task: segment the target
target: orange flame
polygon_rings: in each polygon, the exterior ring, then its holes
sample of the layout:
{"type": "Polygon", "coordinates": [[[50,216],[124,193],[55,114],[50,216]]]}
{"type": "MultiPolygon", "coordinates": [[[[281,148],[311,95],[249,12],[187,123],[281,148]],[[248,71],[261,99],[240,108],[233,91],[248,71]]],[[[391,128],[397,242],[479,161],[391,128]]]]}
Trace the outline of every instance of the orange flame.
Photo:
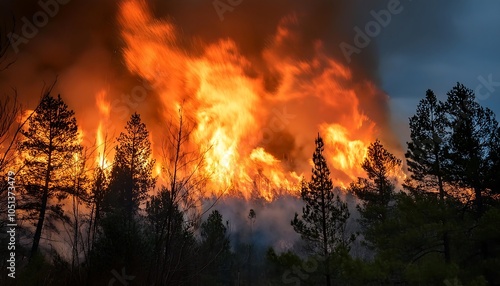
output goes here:
{"type": "MultiPolygon", "coordinates": [[[[312,152],[312,140],[319,129],[325,139],[327,160],[333,170],[332,174],[338,185],[345,186],[356,177],[364,175],[360,166],[366,155],[366,148],[375,138],[378,132],[374,122],[361,110],[359,93],[372,99],[382,93],[369,81],[355,82],[350,69],[326,55],[321,42],[315,42],[315,56],[309,60],[298,59],[283,52],[294,39],[294,26],[298,21],[294,15],[282,19],[270,44],[261,54],[267,72],[262,72],[254,62],[240,52],[238,45],[232,39],[224,39],[197,47],[195,52],[183,48],[180,34],[170,21],[153,18],[144,0],[124,0],[120,7],[119,18],[125,45],[123,55],[127,68],[150,83],[158,97],[165,121],[182,106],[195,125],[189,143],[198,146],[209,145],[202,171],[209,174],[212,190],[206,195],[217,194],[221,190],[229,188],[229,193],[240,193],[244,198],[261,197],[271,201],[277,194],[296,194],[302,174],[310,168],[297,161],[306,162],[312,152]],[[276,74],[279,81],[275,88],[266,87],[266,73],[276,74]],[[288,133],[295,137],[290,140],[292,147],[277,149],[272,146],[282,144],[288,133]]],[[[109,117],[109,105],[102,99],[106,96],[99,93],[97,99],[101,117],[109,117]]],[[[155,174],[161,174],[161,167],[156,165],[155,174]]],[[[102,130],[99,124],[97,140],[102,130]]]]}
{"type": "Polygon", "coordinates": [[[98,124],[96,135],[96,144],[97,152],[96,163],[99,167],[103,169],[107,169],[111,164],[106,155],[107,144],[106,140],[107,134],[105,128],[108,124],[109,117],[110,113],[110,103],[106,99],[107,94],[106,90],[102,89],[96,95],[96,104],[98,108],[100,116],[100,120],[98,124]]]}
{"type": "Polygon", "coordinates": [[[108,119],[110,115],[110,104],[106,99],[107,93],[105,89],[101,89],[96,95],[96,104],[100,113],[100,115],[106,117],[104,118],[108,119]]]}

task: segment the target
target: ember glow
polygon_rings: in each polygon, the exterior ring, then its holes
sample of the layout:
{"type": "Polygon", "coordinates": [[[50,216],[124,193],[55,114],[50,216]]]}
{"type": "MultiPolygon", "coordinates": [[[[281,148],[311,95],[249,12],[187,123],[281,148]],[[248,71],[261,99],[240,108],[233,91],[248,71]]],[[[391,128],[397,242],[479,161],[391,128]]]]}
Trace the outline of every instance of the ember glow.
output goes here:
{"type": "Polygon", "coordinates": [[[104,169],[108,169],[111,164],[107,156],[106,137],[109,136],[105,127],[109,124],[110,108],[110,103],[106,99],[106,91],[103,89],[96,94],[96,104],[98,108],[99,112],[100,120],[97,129],[95,138],[96,138],[97,155],[96,162],[97,165],[104,169]]]}
{"type": "MultiPolygon", "coordinates": [[[[157,108],[161,111],[159,121],[169,122],[181,107],[187,118],[194,120],[194,129],[188,142],[194,146],[205,146],[203,172],[209,175],[210,185],[207,196],[218,195],[222,192],[242,196],[247,199],[259,197],[269,200],[280,194],[298,195],[298,188],[302,176],[308,177],[312,163],[309,158],[312,151],[312,140],[319,131],[325,138],[325,149],[335,184],[344,188],[356,177],[364,175],[360,166],[366,154],[366,148],[381,133],[375,121],[369,118],[360,106],[360,94],[374,102],[386,100],[386,96],[369,80],[356,80],[349,67],[327,55],[322,41],[313,42],[314,56],[309,59],[294,58],[285,52],[298,36],[294,31],[300,20],[293,14],[282,18],[267,46],[261,55],[262,63],[256,64],[242,53],[238,43],[230,38],[222,38],[212,43],[204,43],[197,39],[185,39],[178,27],[168,20],[155,18],[144,0],[128,0],[121,3],[118,14],[121,36],[125,44],[122,54],[128,70],[151,84],[160,104],[157,108]],[[277,76],[277,83],[270,89],[264,70],[277,76]],[[187,49],[183,43],[187,40],[192,42],[192,47],[187,49]]],[[[100,118],[96,134],[99,148],[97,161],[99,165],[108,166],[110,161],[105,154],[104,145],[105,127],[109,119],[111,108],[104,89],[95,95],[100,118]]],[[[154,155],[161,154],[158,134],[162,131],[152,129],[154,155]]],[[[156,158],[155,174],[161,175],[161,158],[156,158]]]]}

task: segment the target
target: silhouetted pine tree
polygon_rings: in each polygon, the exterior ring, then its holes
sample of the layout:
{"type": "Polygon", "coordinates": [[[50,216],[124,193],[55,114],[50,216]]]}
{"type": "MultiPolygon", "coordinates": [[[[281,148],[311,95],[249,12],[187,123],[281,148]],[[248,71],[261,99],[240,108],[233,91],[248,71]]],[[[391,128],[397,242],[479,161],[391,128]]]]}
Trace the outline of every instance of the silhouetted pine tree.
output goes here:
{"type": "Polygon", "coordinates": [[[401,160],[397,159],[393,154],[386,150],[378,139],[368,147],[367,156],[362,165],[369,178],[358,178],[357,182],[351,184],[349,188],[363,203],[357,207],[361,215],[360,223],[365,230],[364,236],[367,241],[373,244],[375,240],[374,235],[374,231],[380,223],[384,222],[388,217],[388,212],[389,204],[394,198],[394,191],[395,187],[390,177],[391,173],[395,171],[401,164],[401,160]]]}
{"type": "Polygon", "coordinates": [[[448,175],[450,180],[459,187],[472,189],[474,193],[474,210],[477,216],[481,216],[485,209],[485,198],[489,200],[491,198],[488,186],[491,180],[491,171],[493,167],[493,163],[491,159],[495,157],[500,147],[498,135],[498,123],[492,111],[488,108],[484,108],[477,103],[474,92],[458,82],[455,87],[447,93],[448,97],[445,106],[449,127],[451,131],[449,154],[448,175]]]}
{"type": "MultiPolygon", "coordinates": [[[[96,186],[94,199],[100,200],[99,196],[103,195],[102,202],[102,210],[96,209],[101,217],[98,222],[100,229],[95,245],[93,259],[93,268],[97,271],[109,271],[114,268],[120,270],[123,266],[130,272],[139,273],[148,267],[146,259],[147,246],[144,242],[143,226],[138,215],[139,204],[145,201],[148,192],[154,188],[155,180],[152,176],[154,161],[151,157],[151,145],[149,141],[149,134],[139,115],[135,112],[125,126],[125,132],[120,133],[115,150],[115,156],[109,180],[108,190],[103,190],[100,186],[96,186]]],[[[133,283],[140,283],[145,277],[137,275],[133,283]]],[[[97,180],[104,181],[106,177],[98,173],[97,180]]]]}
{"type": "Polygon", "coordinates": [[[422,99],[417,107],[416,114],[410,118],[409,122],[410,132],[410,142],[407,142],[408,149],[405,155],[407,159],[408,170],[411,172],[410,178],[419,190],[432,193],[438,193],[441,200],[445,198],[444,175],[444,171],[443,166],[446,160],[445,153],[447,146],[447,140],[449,136],[446,128],[447,123],[442,102],[438,101],[434,93],[430,90],[428,90],[424,99],[422,99]]]}
{"type": "Polygon", "coordinates": [[[215,209],[202,224],[200,230],[201,237],[199,249],[199,253],[201,256],[198,262],[201,271],[200,276],[201,276],[199,285],[225,285],[230,283],[230,273],[228,273],[230,269],[230,241],[227,232],[227,224],[224,225],[222,215],[215,209]]]}
{"type": "Polygon", "coordinates": [[[50,221],[46,221],[46,217],[61,219],[68,221],[68,217],[64,213],[61,201],[67,197],[72,191],[73,184],[71,170],[71,166],[74,162],[74,156],[81,155],[82,148],[78,141],[78,129],[74,113],[64,102],[60,95],[56,98],[52,97],[48,91],[43,97],[40,104],[35,113],[30,117],[28,128],[22,131],[23,138],[19,146],[25,165],[22,176],[23,182],[23,198],[21,208],[27,210],[29,214],[37,216],[37,222],[30,256],[33,257],[37,252],[43,229],[51,227],[50,221]]]}
{"type": "Polygon", "coordinates": [[[137,211],[140,203],[146,199],[147,192],[153,189],[155,184],[156,180],[152,175],[152,170],[155,162],[151,157],[151,144],[149,141],[149,134],[144,123],[142,122],[139,114],[134,113],[125,128],[125,132],[121,132],[117,140],[118,144],[115,149],[115,155],[112,169],[110,177],[109,189],[107,205],[113,208],[122,209],[125,215],[130,219],[137,211]]]}
{"type": "MultiPolygon", "coordinates": [[[[447,220],[445,198],[448,195],[445,189],[445,164],[447,163],[446,152],[448,147],[447,142],[449,135],[443,102],[438,101],[435,95],[431,90],[427,90],[425,98],[421,100],[417,107],[416,114],[410,118],[409,123],[411,141],[407,143],[408,148],[405,156],[407,160],[408,169],[411,173],[410,177],[406,182],[404,187],[418,196],[418,193],[438,194],[442,211],[440,220],[445,228],[447,220]]],[[[450,263],[450,244],[448,231],[444,230],[442,236],[444,257],[446,262],[450,263]]]]}
{"type": "Polygon", "coordinates": [[[332,182],[330,176],[330,172],[323,154],[324,150],[324,142],[318,133],[318,137],[315,141],[316,145],[316,149],[313,155],[314,169],[313,167],[311,181],[307,183],[303,181],[301,192],[301,196],[305,204],[301,218],[296,213],[294,219],[290,222],[294,229],[307,243],[313,253],[319,255],[325,259],[326,266],[325,271],[326,285],[331,285],[332,268],[330,270],[330,262],[333,255],[348,248],[352,239],[346,239],[345,234],[346,222],[350,215],[349,211],[346,204],[340,200],[339,196],[335,194],[332,182]]]}
{"type": "Polygon", "coordinates": [[[498,218],[498,211],[490,208],[496,204],[492,189],[495,184],[493,178],[498,177],[498,160],[498,151],[500,147],[498,124],[494,114],[490,109],[482,107],[476,100],[474,92],[459,83],[447,93],[448,97],[445,103],[446,112],[451,135],[449,145],[449,164],[447,168],[447,174],[451,182],[460,189],[467,191],[473,190],[472,209],[466,204],[467,209],[472,210],[473,223],[469,226],[464,239],[471,244],[470,252],[479,254],[479,261],[470,258],[466,260],[470,265],[466,267],[475,267],[482,264],[480,271],[492,285],[500,282],[500,277],[497,270],[493,270],[492,266],[499,267],[498,258],[500,254],[497,243],[499,236],[491,231],[491,226],[494,225],[492,217],[498,218]],[[486,213],[487,217],[483,218],[486,213]]]}

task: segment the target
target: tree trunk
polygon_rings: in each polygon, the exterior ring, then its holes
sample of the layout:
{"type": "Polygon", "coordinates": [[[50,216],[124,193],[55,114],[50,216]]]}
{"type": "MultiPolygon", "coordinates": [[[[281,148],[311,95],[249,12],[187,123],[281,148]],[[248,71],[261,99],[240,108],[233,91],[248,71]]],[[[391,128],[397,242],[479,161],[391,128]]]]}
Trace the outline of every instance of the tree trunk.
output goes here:
{"type": "MultiPolygon", "coordinates": [[[[443,211],[446,209],[445,204],[445,195],[442,177],[441,176],[441,170],[439,156],[436,151],[435,157],[436,155],[438,167],[438,174],[437,176],[438,180],[439,194],[441,206],[441,208],[443,211]]],[[[442,236],[443,241],[444,255],[445,261],[448,265],[451,261],[450,244],[448,231],[446,229],[442,236]]],[[[446,224],[447,220],[445,216],[442,221],[443,226],[446,227],[446,224]]]]}
{"type": "Polygon", "coordinates": [[[326,187],[322,186],[321,194],[322,222],[322,230],[323,240],[324,254],[326,261],[326,272],[325,270],[326,285],[329,286],[331,285],[330,276],[330,262],[328,250],[328,238],[326,230],[326,212],[325,203],[326,205],[325,198],[325,188],[326,187]]]}
{"type": "Polygon", "coordinates": [[[47,189],[45,189],[42,196],[41,208],[40,211],[36,229],[33,241],[32,247],[30,255],[30,260],[34,257],[37,252],[44,222],[46,208],[48,197],[48,193],[47,189]]]}
{"type": "Polygon", "coordinates": [[[49,153],[47,161],[47,168],[45,178],[45,184],[43,190],[42,200],[40,210],[39,217],[33,241],[32,247],[30,255],[30,260],[33,258],[38,250],[39,242],[40,240],[44,222],[46,209],[47,205],[49,190],[50,173],[52,160],[52,141],[50,141],[49,146],[49,153]]]}

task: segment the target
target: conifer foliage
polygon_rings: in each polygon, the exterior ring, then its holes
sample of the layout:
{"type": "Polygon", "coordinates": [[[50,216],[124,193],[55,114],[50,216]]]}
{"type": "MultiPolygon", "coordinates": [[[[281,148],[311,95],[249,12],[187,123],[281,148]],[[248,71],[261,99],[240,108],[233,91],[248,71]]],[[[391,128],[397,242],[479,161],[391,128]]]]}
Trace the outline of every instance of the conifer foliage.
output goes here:
{"type": "Polygon", "coordinates": [[[148,191],[153,189],[156,181],[152,174],[152,170],[155,162],[151,157],[151,144],[149,140],[149,133],[141,119],[139,114],[134,113],[126,124],[125,131],[120,134],[117,140],[118,144],[115,149],[115,153],[114,164],[111,173],[110,185],[109,186],[110,191],[108,203],[117,208],[122,208],[128,216],[136,213],[140,203],[146,199],[148,191]]]}
{"type": "Polygon", "coordinates": [[[363,205],[359,207],[362,218],[362,225],[370,224],[372,222],[385,220],[387,216],[387,208],[394,195],[395,186],[391,180],[391,172],[395,171],[397,167],[401,165],[401,161],[388,151],[384,147],[378,139],[368,147],[367,156],[363,162],[362,167],[369,178],[358,178],[357,182],[351,184],[350,189],[357,195],[359,199],[363,201],[363,205]]]}
{"type": "Polygon", "coordinates": [[[23,159],[23,199],[21,208],[28,211],[29,219],[37,220],[30,256],[33,257],[37,252],[43,229],[51,226],[52,219],[67,219],[64,213],[61,201],[66,198],[72,189],[72,182],[70,170],[76,156],[83,151],[78,139],[78,129],[74,113],[64,102],[59,94],[57,98],[51,96],[48,91],[43,97],[39,106],[28,122],[28,128],[22,131],[23,138],[19,146],[19,150],[23,159]]]}
{"type": "Polygon", "coordinates": [[[319,255],[326,260],[326,269],[325,273],[327,285],[331,285],[331,271],[329,268],[329,261],[333,254],[348,246],[349,240],[345,238],[345,234],[346,222],[350,215],[347,204],[341,201],[339,196],[335,192],[330,176],[330,172],[323,154],[324,150],[324,142],[318,133],[318,137],[315,141],[316,145],[316,149],[313,155],[314,166],[310,182],[303,182],[301,193],[301,197],[305,204],[301,218],[300,219],[297,213],[291,223],[295,231],[300,234],[303,239],[309,243],[310,251],[314,254],[319,255]]]}

